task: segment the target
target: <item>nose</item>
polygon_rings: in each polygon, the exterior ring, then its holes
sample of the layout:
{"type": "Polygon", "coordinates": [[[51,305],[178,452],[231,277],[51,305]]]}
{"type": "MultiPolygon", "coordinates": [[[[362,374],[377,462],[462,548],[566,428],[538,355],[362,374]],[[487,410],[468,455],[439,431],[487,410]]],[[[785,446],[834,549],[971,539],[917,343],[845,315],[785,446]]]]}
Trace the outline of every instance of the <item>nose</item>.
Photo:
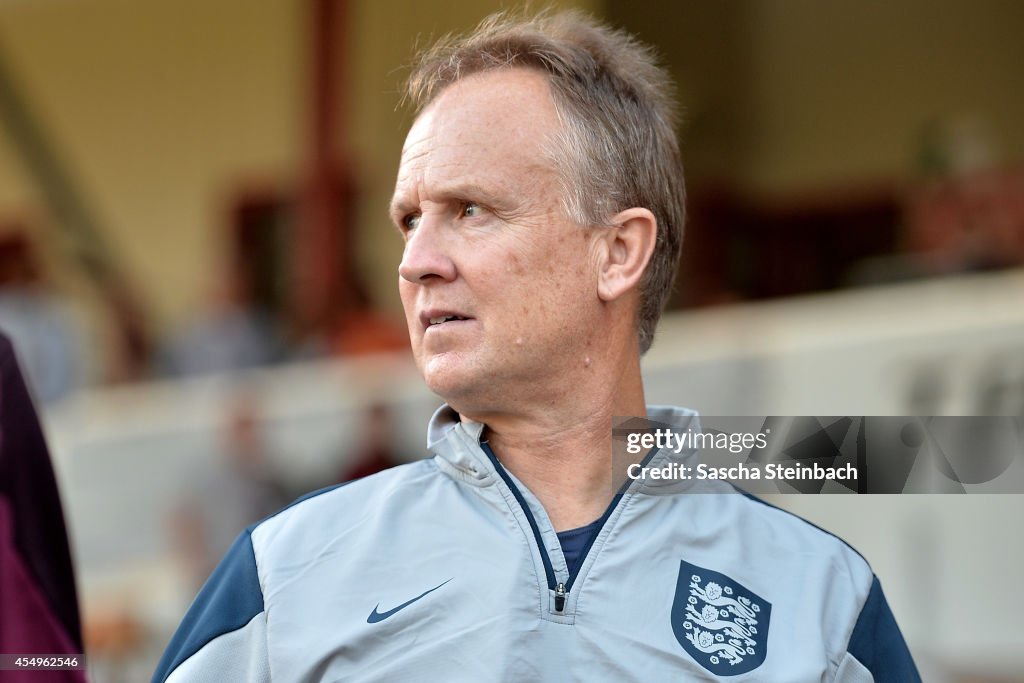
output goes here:
{"type": "Polygon", "coordinates": [[[426,284],[431,281],[450,281],[456,278],[456,267],[449,254],[438,223],[423,218],[417,228],[408,235],[399,269],[400,277],[413,284],[426,284]]]}

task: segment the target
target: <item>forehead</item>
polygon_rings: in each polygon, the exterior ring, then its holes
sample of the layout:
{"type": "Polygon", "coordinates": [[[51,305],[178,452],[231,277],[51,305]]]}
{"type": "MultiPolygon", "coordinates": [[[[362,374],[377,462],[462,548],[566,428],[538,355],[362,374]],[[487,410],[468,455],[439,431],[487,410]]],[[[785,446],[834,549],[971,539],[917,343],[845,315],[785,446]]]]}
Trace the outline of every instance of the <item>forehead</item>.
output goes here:
{"type": "Polygon", "coordinates": [[[420,184],[447,179],[454,175],[465,175],[477,180],[485,180],[495,175],[532,174],[552,166],[546,155],[552,138],[561,128],[547,79],[540,73],[524,67],[489,71],[470,75],[444,88],[415,121],[407,137],[402,154],[399,182],[420,184]]]}

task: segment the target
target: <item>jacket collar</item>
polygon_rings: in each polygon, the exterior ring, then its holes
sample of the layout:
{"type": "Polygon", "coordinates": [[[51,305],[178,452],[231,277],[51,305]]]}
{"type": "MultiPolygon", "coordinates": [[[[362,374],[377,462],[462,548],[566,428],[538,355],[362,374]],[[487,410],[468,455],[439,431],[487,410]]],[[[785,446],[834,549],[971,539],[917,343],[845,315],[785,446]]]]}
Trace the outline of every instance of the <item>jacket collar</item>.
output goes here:
{"type": "MultiPolygon", "coordinates": [[[[478,485],[486,485],[498,476],[493,464],[479,445],[485,424],[460,417],[449,405],[444,404],[434,414],[429,423],[427,443],[429,450],[436,455],[439,466],[455,478],[478,485]]],[[[687,408],[659,405],[652,405],[647,408],[647,420],[659,423],[680,432],[688,430],[696,433],[700,431],[699,417],[696,411],[687,408]]],[[[647,464],[651,467],[662,467],[673,462],[691,464],[697,456],[695,450],[691,448],[679,452],[663,451],[654,454],[647,464]]],[[[648,479],[643,488],[653,488],[672,483],[648,479]]]]}

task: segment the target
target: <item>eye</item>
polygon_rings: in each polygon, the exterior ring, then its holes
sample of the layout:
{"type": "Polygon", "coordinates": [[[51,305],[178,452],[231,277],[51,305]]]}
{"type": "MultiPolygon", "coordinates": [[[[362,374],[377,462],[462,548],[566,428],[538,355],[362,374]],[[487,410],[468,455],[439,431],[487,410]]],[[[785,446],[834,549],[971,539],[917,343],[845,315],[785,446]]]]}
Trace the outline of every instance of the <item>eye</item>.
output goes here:
{"type": "Polygon", "coordinates": [[[469,218],[481,216],[483,210],[481,206],[473,202],[465,202],[462,207],[462,216],[469,218]]]}
{"type": "Polygon", "coordinates": [[[417,228],[422,216],[418,214],[409,214],[402,218],[401,222],[403,230],[407,232],[417,228]]]}

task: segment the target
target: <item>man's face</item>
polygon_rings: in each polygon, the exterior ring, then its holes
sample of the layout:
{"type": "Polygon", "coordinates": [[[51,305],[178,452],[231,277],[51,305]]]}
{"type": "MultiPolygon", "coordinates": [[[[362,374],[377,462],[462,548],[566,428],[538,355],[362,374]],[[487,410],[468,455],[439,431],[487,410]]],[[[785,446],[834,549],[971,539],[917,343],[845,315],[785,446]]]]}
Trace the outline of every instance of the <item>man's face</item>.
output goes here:
{"type": "Polygon", "coordinates": [[[526,69],[508,69],[471,75],[446,88],[415,121],[403,150],[391,214],[406,239],[399,284],[415,359],[429,387],[461,412],[497,410],[518,399],[558,399],[557,391],[570,392],[567,370],[588,365],[587,354],[597,307],[594,230],[574,224],[562,211],[559,179],[544,149],[560,127],[545,77],[526,69]]]}

